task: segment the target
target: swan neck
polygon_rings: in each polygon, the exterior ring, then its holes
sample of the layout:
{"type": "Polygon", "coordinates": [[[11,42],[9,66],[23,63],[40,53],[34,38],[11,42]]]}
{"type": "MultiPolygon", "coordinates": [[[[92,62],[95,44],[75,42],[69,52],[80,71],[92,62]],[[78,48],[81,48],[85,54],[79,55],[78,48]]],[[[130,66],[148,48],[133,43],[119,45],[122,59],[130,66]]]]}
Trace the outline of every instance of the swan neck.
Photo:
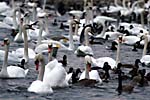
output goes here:
{"type": "Polygon", "coordinates": [[[46,1],[48,0],[44,0],[43,7],[43,11],[45,11],[46,1]]]}
{"type": "Polygon", "coordinates": [[[120,48],[121,44],[122,43],[118,42],[117,52],[116,59],[116,67],[120,61],[120,48]]]}
{"type": "Polygon", "coordinates": [[[33,11],[32,20],[35,21],[36,21],[37,17],[36,19],[37,13],[36,6],[33,6],[33,11]]]}
{"type": "Polygon", "coordinates": [[[16,30],[17,28],[16,14],[17,10],[15,8],[13,11],[13,26],[16,30]]]}
{"type": "Polygon", "coordinates": [[[89,79],[89,75],[88,64],[86,64],[85,71],[85,79],[89,79]]]}
{"type": "Polygon", "coordinates": [[[14,0],[11,0],[13,10],[14,8],[15,10],[15,4],[14,0]]]}
{"type": "Polygon", "coordinates": [[[145,56],[146,54],[146,52],[148,44],[148,38],[149,37],[145,36],[144,43],[143,55],[141,56],[145,56]]]}
{"type": "Polygon", "coordinates": [[[44,29],[43,24],[44,23],[40,23],[40,27],[38,39],[37,46],[41,44],[42,37],[42,33],[44,29]]]}
{"type": "Polygon", "coordinates": [[[8,60],[9,47],[9,45],[5,45],[5,51],[4,60],[2,68],[3,69],[7,70],[8,60]]]}
{"type": "Polygon", "coordinates": [[[90,27],[86,27],[84,32],[85,40],[85,45],[88,46],[89,46],[89,41],[88,32],[90,32],[91,28],[90,27]]]}
{"type": "Polygon", "coordinates": [[[118,5],[118,0],[114,0],[114,3],[116,7],[120,5],[118,5]]]}
{"type": "Polygon", "coordinates": [[[26,61],[27,63],[29,58],[28,53],[28,40],[27,33],[24,25],[22,29],[22,30],[24,34],[24,57],[26,61]]]}
{"type": "MultiPolygon", "coordinates": [[[[78,30],[79,24],[75,24],[75,33],[73,34],[78,35],[78,30]]],[[[77,21],[81,20],[79,19],[78,17],[77,21]]]]}
{"type": "Polygon", "coordinates": [[[73,34],[72,27],[73,20],[72,19],[69,25],[69,48],[73,50],[74,50],[73,38],[73,34]]]}
{"type": "Polygon", "coordinates": [[[46,33],[49,34],[51,33],[49,33],[48,24],[48,17],[46,16],[44,17],[45,25],[44,23],[46,33]]]}
{"type": "Polygon", "coordinates": [[[37,80],[43,81],[43,79],[45,68],[45,63],[44,58],[40,61],[41,65],[40,69],[37,80]]]}
{"type": "Polygon", "coordinates": [[[105,35],[106,27],[105,23],[102,23],[103,29],[101,33],[101,37],[103,37],[105,35]]]}
{"type": "Polygon", "coordinates": [[[122,3],[123,7],[126,8],[127,8],[126,5],[126,0],[123,0],[122,3]]]}

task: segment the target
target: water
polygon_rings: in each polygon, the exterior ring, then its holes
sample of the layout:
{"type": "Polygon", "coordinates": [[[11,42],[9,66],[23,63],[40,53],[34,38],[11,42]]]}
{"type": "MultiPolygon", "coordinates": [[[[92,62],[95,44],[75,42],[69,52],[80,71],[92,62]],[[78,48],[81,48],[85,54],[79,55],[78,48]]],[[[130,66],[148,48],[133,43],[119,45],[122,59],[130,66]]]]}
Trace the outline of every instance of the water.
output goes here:
{"type": "MultiPolygon", "coordinates": [[[[135,86],[134,90],[131,94],[125,93],[121,94],[123,95],[118,95],[117,90],[116,92],[117,84],[118,86],[117,80],[112,80],[111,79],[109,83],[104,83],[100,85],[93,87],[85,87],[72,85],[68,86],[70,87],[53,89],[55,93],[51,94],[37,94],[28,92],[27,89],[34,80],[36,80],[38,74],[35,70],[34,60],[30,60],[28,64],[25,66],[29,68],[29,71],[27,77],[23,79],[0,79],[0,100],[149,100],[150,88],[150,86],[144,87],[135,86]]],[[[138,50],[138,52],[133,52],[131,46],[121,45],[121,62],[123,63],[134,64],[135,59],[139,58],[140,59],[142,55],[142,50],[138,50]]],[[[81,57],[79,58],[75,56],[73,51],[63,51],[59,50],[57,58],[62,60],[63,55],[66,54],[68,58],[68,66],[65,68],[67,69],[70,67],[78,68],[79,66],[83,71],[84,67],[84,58],[81,57]]],[[[94,52],[94,57],[97,58],[106,56],[111,57],[115,59],[116,57],[116,51],[107,50],[106,47],[111,45],[111,42],[107,42],[102,45],[96,44],[98,45],[93,45],[91,46],[94,52]]],[[[9,37],[12,42],[13,40],[13,39],[10,35],[10,30],[1,29],[0,34],[0,42],[2,42],[4,37],[9,37]]],[[[56,27],[52,27],[51,25],[49,28],[51,34],[66,34],[67,32],[61,30],[56,27]]],[[[19,47],[23,47],[23,44],[18,44],[13,42],[10,45],[10,51],[14,50],[19,47]]],[[[29,47],[34,49],[35,45],[35,44],[31,42],[29,42],[29,47]]],[[[0,49],[4,49],[4,47],[0,46],[0,49]]],[[[2,62],[0,62],[0,67],[2,66],[2,62]]],[[[148,71],[150,70],[147,67],[148,71]]],[[[44,56],[47,57],[47,55],[44,56]]]]}

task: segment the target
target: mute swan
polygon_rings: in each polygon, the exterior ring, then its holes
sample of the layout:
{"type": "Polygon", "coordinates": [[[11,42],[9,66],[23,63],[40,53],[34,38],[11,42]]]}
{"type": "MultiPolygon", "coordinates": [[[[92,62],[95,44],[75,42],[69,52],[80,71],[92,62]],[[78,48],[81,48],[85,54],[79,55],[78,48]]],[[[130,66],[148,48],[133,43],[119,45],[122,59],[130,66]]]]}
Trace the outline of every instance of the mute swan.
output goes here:
{"type": "Polygon", "coordinates": [[[21,58],[22,56],[24,60],[25,59],[26,64],[27,63],[30,57],[30,59],[33,59],[35,57],[35,53],[32,49],[28,48],[28,40],[27,42],[28,39],[26,29],[32,29],[32,25],[24,25],[21,27],[24,34],[24,48],[19,48],[15,51],[11,52],[14,54],[17,54],[15,55],[21,58]]]}
{"type": "Polygon", "coordinates": [[[38,38],[39,41],[38,42],[39,45],[35,48],[35,52],[38,53],[42,52],[46,50],[47,52],[48,48],[47,50],[48,46],[48,43],[56,44],[60,45],[60,47],[64,50],[70,50],[68,51],[73,50],[74,50],[75,47],[74,46],[73,39],[72,26],[74,22],[74,20],[71,20],[70,23],[69,28],[70,26],[69,37],[69,47],[66,47],[65,45],[58,41],[52,40],[46,40],[42,41],[43,42],[45,43],[39,44],[39,42],[41,42],[41,38],[41,34],[39,32],[39,40],[38,38]]]}
{"type": "Polygon", "coordinates": [[[116,58],[116,60],[112,59],[114,58],[108,57],[101,57],[96,59],[92,57],[91,56],[92,62],[94,65],[102,68],[105,62],[109,62],[108,63],[111,67],[111,69],[115,69],[118,62],[120,62],[120,46],[123,40],[122,41],[122,37],[119,37],[117,40],[118,44],[116,58]]]}
{"type": "Polygon", "coordinates": [[[28,69],[27,70],[23,70],[25,69],[18,67],[20,66],[7,66],[8,62],[8,54],[9,46],[9,42],[8,38],[5,38],[4,41],[5,49],[5,53],[3,65],[0,73],[0,78],[23,78],[27,75],[28,69]]]}
{"type": "Polygon", "coordinates": [[[148,37],[149,36],[145,35],[141,38],[144,38],[144,47],[142,57],[140,60],[142,64],[143,63],[147,66],[149,66],[150,62],[150,55],[146,55],[146,53],[148,42],[148,37]]]}
{"type": "Polygon", "coordinates": [[[29,92],[42,93],[53,93],[53,91],[51,87],[51,86],[44,82],[43,83],[43,79],[45,68],[45,63],[44,58],[42,54],[37,54],[35,58],[35,63],[37,68],[36,68],[38,71],[39,63],[41,63],[41,65],[38,76],[37,80],[32,82],[28,89],[29,92]]]}
{"type": "Polygon", "coordinates": [[[86,55],[88,56],[85,56],[85,63],[86,63],[85,67],[85,71],[82,72],[80,77],[79,80],[79,84],[81,81],[81,84],[85,82],[84,81],[86,82],[85,84],[82,85],[84,85],[87,83],[88,81],[89,83],[88,85],[92,85],[90,83],[92,83],[93,85],[93,81],[96,81],[94,83],[102,83],[102,81],[97,71],[98,70],[89,70],[91,69],[91,65],[92,61],[90,56],[86,55]]]}
{"type": "Polygon", "coordinates": [[[93,53],[93,51],[91,47],[89,47],[89,45],[88,32],[92,32],[91,31],[92,26],[90,25],[88,25],[84,27],[81,33],[80,38],[80,42],[83,44],[77,48],[75,52],[76,55],[79,56],[91,55],[95,55],[93,53]]]}
{"type": "Polygon", "coordinates": [[[108,13],[115,13],[123,9],[123,7],[118,5],[117,1],[119,0],[114,0],[114,6],[109,6],[109,8],[107,7],[99,8],[102,10],[106,11],[108,13]]]}

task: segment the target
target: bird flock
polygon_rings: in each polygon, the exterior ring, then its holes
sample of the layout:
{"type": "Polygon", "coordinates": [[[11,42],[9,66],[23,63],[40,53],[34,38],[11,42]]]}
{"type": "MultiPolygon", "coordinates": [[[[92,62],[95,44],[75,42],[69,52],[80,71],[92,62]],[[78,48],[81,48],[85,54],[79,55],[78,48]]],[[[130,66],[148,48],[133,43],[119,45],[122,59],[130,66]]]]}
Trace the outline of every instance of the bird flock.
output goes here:
{"type": "Polygon", "coordinates": [[[83,11],[79,10],[72,10],[66,11],[66,14],[62,15],[56,10],[49,11],[49,10],[45,8],[46,4],[46,0],[44,0],[43,8],[39,7],[36,1],[25,0],[25,2],[19,3],[13,0],[11,2],[11,6],[4,2],[0,2],[0,13],[3,18],[0,22],[0,29],[12,30],[10,34],[12,39],[9,37],[5,37],[1,43],[0,56],[0,62],[2,62],[0,73],[0,78],[5,79],[16,79],[25,78],[30,72],[31,69],[27,66],[30,62],[34,62],[35,66],[34,70],[38,72],[37,77],[32,83],[28,85],[27,91],[36,93],[41,94],[46,93],[51,94],[55,92],[55,88],[61,88],[68,87],[73,85],[90,86],[102,85],[109,82],[114,80],[118,80],[118,86],[116,89],[119,95],[123,92],[132,93],[135,86],[143,87],[149,85],[150,78],[150,74],[147,69],[150,67],[150,34],[149,36],[150,28],[150,1],[145,2],[145,0],[135,0],[134,2],[131,0],[122,0],[122,3],[118,3],[118,0],[114,0],[114,4],[113,2],[106,5],[101,5],[95,6],[92,0],[84,0],[83,11]],[[133,48],[131,52],[139,52],[139,48],[143,50],[141,58],[135,58],[134,61],[136,62],[128,63],[122,63],[121,58],[123,58],[121,54],[123,50],[122,45],[127,45],[133,48]],[[58,55],[58,51],[66,52],[70,52],[74,55],[79,59],[83,59],[84,68],[80,68],[79,66],[73,67],[68,66],[68,59],[67,55],[63,55],[63,60],[59,60],[58,55]],[[110,50],[115,54],[115,60],[114,57],[107,56],[96,58],[93,50],[92,45],[99,45],[106,46],[105,49],[110,50]],[[56,26],[60,29],[54,29],[55,31],[60,30],[62,34],[57,35],[51,34],[50,23],[52,26],[56,26]],[[12,43],[17,44],[16,48],[12,51],[10,47],[12,43]],[[64,20],[57,20],[66,15],[69,16],[64,20]],[[124,80],[128,80],[130,82],[127,84],[123,84],[124,80]],[[111,44],[107,47],[105,43],[111,44]],[[50,18],[54,17],[53,20],[50,18]],[[124,70],[127,69],[128,71],[124,70]]]}

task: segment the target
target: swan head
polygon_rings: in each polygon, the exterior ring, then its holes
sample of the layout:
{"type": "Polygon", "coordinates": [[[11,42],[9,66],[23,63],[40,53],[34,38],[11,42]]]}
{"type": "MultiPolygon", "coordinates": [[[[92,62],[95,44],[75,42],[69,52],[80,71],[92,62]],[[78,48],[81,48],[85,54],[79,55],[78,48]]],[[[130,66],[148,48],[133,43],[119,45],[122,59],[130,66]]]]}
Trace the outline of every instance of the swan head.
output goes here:
{"type": "Polygon", "coordinates": [[[51,53],[52,49],[52,43],[49,43],[48,46],[48,53],[51,53]]]}
{"type": "Polygon", "coordinates": [[[85,61],[86,65],[87,63],[91,64],[92,62],[92,60],[90,56],[88,55],[86,55],[85,57],[85,61]]]}
{"type": "Polygon", "coordinates": [[[9,39],[8,38],[4,38],[4,45],[9,45],[10,43],[9,39]]]}
{"type": "Polygon", "coordinates": [[[39,62],[42,62],[44,59],[43,55],[40,53],[35,56],[35,60],[36,70],[38,70],[39,66],[39,62]]]}

